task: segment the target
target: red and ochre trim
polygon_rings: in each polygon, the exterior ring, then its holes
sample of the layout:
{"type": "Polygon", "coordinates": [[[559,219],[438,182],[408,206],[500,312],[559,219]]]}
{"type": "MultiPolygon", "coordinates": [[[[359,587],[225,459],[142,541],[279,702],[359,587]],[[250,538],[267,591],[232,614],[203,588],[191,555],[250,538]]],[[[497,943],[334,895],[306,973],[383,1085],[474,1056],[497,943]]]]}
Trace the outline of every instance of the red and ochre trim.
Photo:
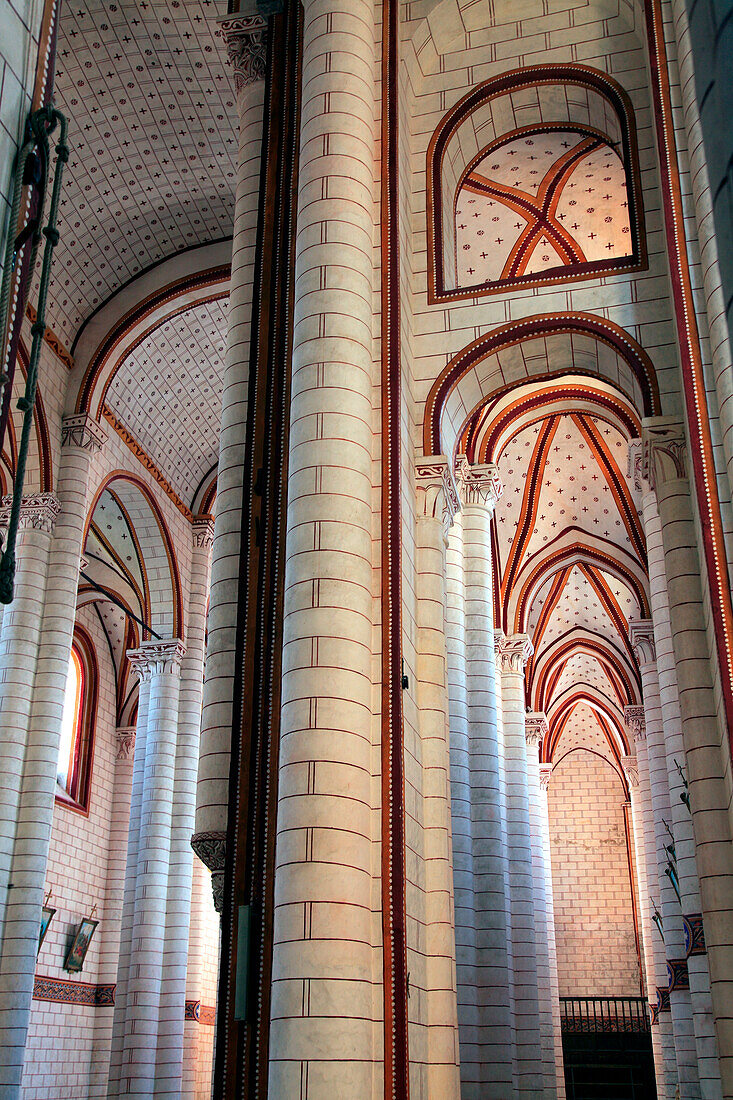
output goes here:
{"type": "Polygon", "coordinates": [[[591,386],[568,384],[559,381],[550,389],[525,393],[505,407],[493,420],[487,429],[484,409],[474,416],[464,432],[461,449],[467,456],[469,462],[489,463],[497,461],[499,443],[506,437],[505,444],[520,430],[546,417],[548,409],[559,414],[567,411],[556,407],[560,402],[579,401],[591,403],[599,408],[592,415],[616,428],[625,430],[632,439],[640,436],[640,421],[632,412],[628,405],[611,393],[596,389],[591,386]]]}
{"type": "Polygon", "coordinates": [[[169,529],[150,488],[143,479],[125,470],[114,470],[107,475],[97,489],[88,511],[83,540],[84,545],[97,503],[103,491],[116,481],[120,480],[133,484],[140,490],[151,510],[159,530],[170,571],[172,607],[172,629],[173,637],[180,637],[183,626],[181,582],[172,538],[169,529]]]}
{"type": "Polygon", "coordinates": [[[669,82],[661,0],[646,0],[645,9],[650,61],[652,90],[668,255],[681,361],[680,365],[690,443],[690,453],[701,528],[727,731],[729,753],[733,760],[733,742],[730,732],[733,727],[733,605],[729,580],[730,572],[725,545],[720,501],[718,491],[700,343],[686,246],[684,214],[669,82]]]}
{"type": "Polygon", "coordinates": [[[382,0],[381,119],[382,164],[381,195],[381,308],[382,324],[381,343],[382,465],[381,510],[382,723],[381,750],[382,778],[381,845],[384,1023],[384,1095],[387,1100],[409,1100],[408,993],[406,926],[405,800],[402,685],[401,496],[401,391],[399,208],[399,0],[382,0]]]}
{"type": "MultiPolygon", "coordinates": [[[[425,455],[442,453],[441,434],[441,418],[446,401],[463,376],[488,356],[528,340],[564,334],[588,335],[612,348],[628,365],[640,388],[645,416],[658,416],[661,411],[658,383],[651,359],[641,346],[620,326],[604,318],[582,312],[568,311],[549,314],[541,314],[500,326],[466,346],[450,361],[431,387],[426,403],[423,430],[423,449],[425,455]]],[[[595,374],[571,366],[564,370],[537,375],[534,380],[541,381],[583,374],[597,378],[595,374]]],[[[487,395],[483,403],[488,403],[517,386],[516,382],[498,388],[487,395]]],[[[474,413],[472,409],[468,414],[467,422],[474,413]]]]}
{"type": "Polygon", "coordinates": [[[116,987],[116,983],[102,984],[90,983],[53,978],[49,976],[36,975],[34,979],[33,1000],[98,1008],[114,1008],[116,987]]]}
{"type": "MultiPolygon", "coordinates": [[[[433,304],[526,286],[546,285],[603,274],[644,269],[647,264],[642,193],[633,109],[630,99],[620,85],[605,73],[580,64],[569,64],[564,66],[540,65],[516,69],[489,80],[470,90],[442,119],[429,144],[427,160],[428,302],[433,304]],[[598,93],[609,103],[619,123],[633,246],[631,256],[582,264],[546,273],[516,277],[468,288],[448,289],[445,284],[443,225],[442,166],[448,143],[463,121],[484,104],[502,95],[548,84],[583,86],[598,93]]],[[[501,141],[511,140],[525,133],[528,128],[522,127],[502,136],[501,141]]],[[[542,127],[534,127],[535,131],[551,131],[558,128],[553,121],[542,127]]],[[[473,166],[486,153],[488,147],[472,161],[473,166]]],[[[566,129],[578,129],[570,120],[566,129]]]]}
{"type": "Polygon", "coordinates": [[[229,293],[230,265],[223,265],[215,268],[210,268],[171,282],[140,301],[118,321],[97,348],[85,370],[76,399],[75,412],[88,412],[99,417],[112,378],[124,359],[164,322],[159,318],[137,334],[134,340],[129,340],[129,334],[149,316],[166,306],[172,307],[165,314],[166,321],[203,303],[227,297],[229,293]],[[191,301],[191,293],[201,291],[201,296],[191,301]],[[177,306],[173,305],[178,298],[185,299],[177,306]]]}

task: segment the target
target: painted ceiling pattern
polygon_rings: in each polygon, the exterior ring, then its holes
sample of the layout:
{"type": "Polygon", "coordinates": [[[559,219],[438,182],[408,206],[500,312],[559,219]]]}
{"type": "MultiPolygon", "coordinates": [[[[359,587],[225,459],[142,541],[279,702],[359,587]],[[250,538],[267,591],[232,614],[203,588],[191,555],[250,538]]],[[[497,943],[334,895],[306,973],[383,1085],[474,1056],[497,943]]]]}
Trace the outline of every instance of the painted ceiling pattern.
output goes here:
{"type": "Polygon", "coordinates": [[[456,255],[458,286],[472,286],[631,255],[632,249],[624,164],[616,152],[597,135],[569,130],[520,136],[487,153],[468,173],[458,193],[456,203],[456,255]]]}
{"type": "Polygon", "coordinates": [[[112,380],[106,396],[106,403],[112,413],[121,421],[168,480],[181,499],[190,504],[200,483],[217,463],[227,317],[227,299],[218,299],[200,304],[169,319],[152,332],[123,362],[112,380]]]}
{"type": "MultiPolygon", "coordinates": [[[[499,580],[499,604],[506,634],[524,629],[532,639],[536,651],[527,668],[528,706],[547,713],[551,731],[543,750],[546,759],[556,760],[572,747],[601,752],[616,768],[624,750],[623,707],[639,699],[638,671],[628,639],[628,620],[646,615],[643,581],[646,559],[645,544],[626,469],[628,439],[619,425],[587,411],[572,411],[562,408],[530,423],[519,423],[513,435],[505,436],[500,454],[493,456],[505,489],[495,509],[495,566],[499,580]],[[518,597],[526,591],[524,604],[518,597]]],[[[491,409],[481,411],[482,429],[491,433],[491,409]]]]}
{"type": "Polygon", "coordinates": [[[60,18],[55,101],[69,119],[70,162],[65,173],[59,220],[60,241],[56,250],[47,321],[64,343],[70,345],[85,318],[130,278],[157,261],[193,245],[229,236],[232,232],[237,148],[233,80],[226,64],[222,42],[215,38],[215,18],[227,12],[224,0],[87,0],[82,4],[64,4],[60,18]]]}

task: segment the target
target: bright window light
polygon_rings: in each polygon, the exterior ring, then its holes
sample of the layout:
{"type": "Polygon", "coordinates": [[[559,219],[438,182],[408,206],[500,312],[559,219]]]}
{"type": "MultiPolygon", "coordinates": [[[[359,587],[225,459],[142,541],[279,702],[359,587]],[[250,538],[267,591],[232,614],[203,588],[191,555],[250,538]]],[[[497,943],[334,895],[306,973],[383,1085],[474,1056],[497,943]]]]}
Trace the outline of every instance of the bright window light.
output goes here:
{"type": "Polygon", "coordinates": [[[65,693],[61,737],[58,760],[57,773],[58,782],[67,793],[74,779],[74,761],[77,737],[79,732],[83,681],[83,672],[81,662],[76,649],[72,647],[65,693]]]}

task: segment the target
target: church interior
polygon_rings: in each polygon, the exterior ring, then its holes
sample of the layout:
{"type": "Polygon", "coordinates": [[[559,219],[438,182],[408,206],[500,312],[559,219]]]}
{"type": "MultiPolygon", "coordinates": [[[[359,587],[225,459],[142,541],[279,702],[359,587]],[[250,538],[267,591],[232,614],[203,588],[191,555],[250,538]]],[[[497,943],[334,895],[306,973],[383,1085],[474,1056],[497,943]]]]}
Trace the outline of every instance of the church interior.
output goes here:
{"type": "Polygon", "coordinates": [[[3,0],[0,4],[0,1095],[8,1100],[721,1100],[733,1097],[733,111],[732,0],[228,0],[3,0]]]}

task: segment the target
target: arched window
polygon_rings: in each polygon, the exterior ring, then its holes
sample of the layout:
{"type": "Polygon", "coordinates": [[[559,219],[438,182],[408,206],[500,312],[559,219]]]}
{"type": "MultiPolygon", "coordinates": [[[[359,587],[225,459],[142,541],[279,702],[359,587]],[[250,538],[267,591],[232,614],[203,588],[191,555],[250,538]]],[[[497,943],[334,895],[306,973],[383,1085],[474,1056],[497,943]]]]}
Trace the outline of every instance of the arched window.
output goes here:
{"type": "Polygon", "coordinates": [[[428,153],[428,291],[432,302],[639,269],[647,266],[642,201],[633,111],[626,93],[611,77],[584,65],[534,66],[497,76],[475,87],[446,114],[432,137],[428,153]]]}
{"type": "Polygon", "coordinates": [[[94,724],[96,713],[97,675],[93,647],[87,635],[77,625],[71,651],[64,700],[62,726],[57,767],[57,799],[63,803],[84,811],[88,809],[91,773],[94,724]]]}

